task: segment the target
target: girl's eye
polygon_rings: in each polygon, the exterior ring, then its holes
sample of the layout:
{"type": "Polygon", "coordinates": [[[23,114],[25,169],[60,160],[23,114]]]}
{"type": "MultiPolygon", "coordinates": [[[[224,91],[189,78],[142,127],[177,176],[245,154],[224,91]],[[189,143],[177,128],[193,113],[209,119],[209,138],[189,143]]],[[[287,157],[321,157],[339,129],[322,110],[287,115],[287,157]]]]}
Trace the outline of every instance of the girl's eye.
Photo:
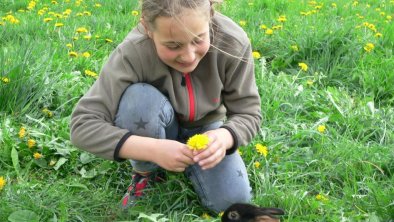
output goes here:
{"type": "Polygon", "coordinates": [[[198,40],[195,40],[194,39],[193,44],[197,45],[203,43],[203,40],[201,39],[196,39],[198,40]]]}
{"type": "Polygon", "coordinates": [[[180,48],[180,46],[178,45],[167,45],[166,47],[171,50],[175,50],[180,48]]]}

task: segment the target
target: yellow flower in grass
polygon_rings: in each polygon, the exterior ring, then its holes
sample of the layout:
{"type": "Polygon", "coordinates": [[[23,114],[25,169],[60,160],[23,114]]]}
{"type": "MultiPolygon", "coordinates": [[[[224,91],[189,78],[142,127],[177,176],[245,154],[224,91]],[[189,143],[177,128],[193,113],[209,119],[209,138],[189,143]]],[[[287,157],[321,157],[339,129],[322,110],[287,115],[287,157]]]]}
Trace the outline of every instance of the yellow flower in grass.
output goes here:
{"type": "Polygon", "coordinates": [[[374,36],[378,38],[379,38],[383,36],[382,33],[377,32],[374,36]]]}
{"type": "Polygon", "coordinates": [[[19,138],[24,138],[26,135],[26,129],[23,127],[21,127],[18,134],[19,136],[19,138]]]}
{"type": "Polygon", "coordinates": [[[375,48],[374,44],[372,43],[368,43],[363,47],[365,51],[369,53],[370,52],[375,48]]]}
{"type": "Polygon", "coordinates": [[[253,51],[252,54],[253,58],[258,59],[262,58],[261,57],[261,54],[259,52],[255,51],[253,51]]]}
{"type": "Polygon", "coordinates": [[[71,48],[74,46],[70,43],[69,43],[65,45],[67,46],[65,47],[71,48]]]}
{"type": "Polygon", "coordinates": [[[254,161],[254,166],[255,168],[259,168],[261,166],[260,162],[256,161],[255,163],[254,161]]]}
{"type": "Polygon", "coordinates": [[[268,28],[265,24],[261,24],[263,25],[260,25],[260,29],[266,30],[268,28]]]}
{"type": "Polygon", "coordinates": [[[5,187],[6,183],[6,178],[5,180],[3,176],[1,176],[0,179],[0,190],[1,190],[5,187]]]}
{"type": "Polygon", "coordinates": [[[97,73],[94,72],[89,70],[86,70],[84,71],[85,75],[90,76],[95,78],[96,76],[97,78],[97,73]]]}
{"type": "Polygon", "coordinates": [[[79,33],[86,33],[89,31],[84,27],[80,27],[78,28],[77,28],[76,32],[79,33]]]}
{"type": "Polygon", "coordinates": [[[211,216],[207,213],[203,213],[201,217],[204,219],[211,219],[211,216]]]}
{"type": "Polygon", "coordinates": [[[52,117],[53,116],[53,112],[48,109],[49,108],[46,108],[42,109],[43,114],[47,116],[48,117],[52,117]]]}
{"type": "Polygon", "coordinates": [[[82,56],[86,58],[88,58],[92,55],[88,52],[84,52],[83,54],[82,52],[82,56]]]}
{"type": "Polygon", "coordinates": [[[55,23],[55,27],[61,27],[65,25],[62,23],[55,23]]]}
{"type": "Polygon", "coordinates": [[[308,81],[306,82],[308,86],[312,86],[314,82],[315,81],[308,79],[310,80],[306,80],[308,81]]]}
{"type": "Polygon", "coordinates": [[[324,125],[319,125],[317,128],[318,132],[323,133],[326,131],[326,126],[324,125]]]}
{"type": "Polygon", "coordinates": [[[69,56],[71,57],[75,57],[73,58],[78,57],[78,53],[73,51],[71,51],[70,53],[69,51],[69,56]]]}
{"type": "Polygon", "coordinates": [[[107,38],[104,40],[108,43],[112,43],[114,41],[112,40],[108,38],[107,38]]]}
{"type": "Polygon", "coordinates": [[[93,6],[96,7],[101,7],[103,6],[99,3],[97,3],[93,6]]]}
{"type": "Polygon", "coordinates": [[[90,40],[92,37],[90,34],[89,35],[85,35],[82,37],[86,40],[90,40]]]}
{"type": "Polygon", "coordinates": [[[255,145],[255,147],[258,153],[264,156],[265,157],[267,157],[268,153],[268,148],[265,146],[259,143],[255,145]]]}
{"type": "Polygon", "coordinates": [[[273,30],[268,28],[267,28],[265,32],[266,35],[272,35],[273,34],[273,30]]]}
{"type": "Polygon", "coordinates": [[[326,195],[321,194],[317,194],[315,198],[317,199],[315,200],[322,201],[328,201],[329,200],[328,197],[324,196],[326,195]]]}
{"type": "Polygon", "coordinates": [[[139,14],[139,12],[135,10],[134,10],[130,13],[134,16],[138,16],[139,14]]]}
{"type": "Polygon", "coordinates": [[[244,20],[240,20],[239,23],[239,25],[243,27],[246,26],[247,22],[244,20]]]}
{"type": "Polygon", "coordinates": [[[53,21],[53,18],[49,17],[48,18],[44,18],[43,20],[44,22],[48,22],[53,21]]]}
{"type": "Polygon", "coordinates": [[[43,157],[43,155],[37,152],[33,154],[34,159],[38,160],[39,159],[43,157]]]}
{"type": "Polygon", "coordinates": [[[276,21],[283,22],[287,21],[287,19],[285,15],[282,15],[278,17],[280,18],[276,19],[278,20],[276,21]]]}
{"type": "Polygon", "coordinates": [[[3,77],[2,76],[1,81],[6,84],[10,82],[10,79],[7,77],[3,77]]]}
{"type": "Polygon", "coordinates": [[[27,144],[29,149],[33,148],[36,144],[36,141],[33,139],[28,139],[27,144]]]}
{"type": "Polygon", "coordinates": [[[197,134],[188,139],[187,144],[188,148],[192,150],[202,150],[206,148],[209,142],[209,137],[207,135],[203,134],[197,134]]]}
{"type": "Polygon", "coordinates": [[[305,63],[298,63],[298,65],[302,71],[307,71],[308,69],[308,65],[305,63]]]}

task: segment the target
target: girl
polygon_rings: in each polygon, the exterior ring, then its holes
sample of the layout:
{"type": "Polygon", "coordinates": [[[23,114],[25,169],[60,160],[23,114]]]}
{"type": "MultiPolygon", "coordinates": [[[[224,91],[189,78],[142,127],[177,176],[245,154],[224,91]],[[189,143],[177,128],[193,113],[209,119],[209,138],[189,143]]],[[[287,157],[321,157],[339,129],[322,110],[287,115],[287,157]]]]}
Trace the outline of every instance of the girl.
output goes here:
{"type": "Polygon", "coordinates": [[[143,194],[143,190],[152,179],[158,168],[176,172],[184,172],[191,181],[203,205],[216,212],[222,211],[235,202],[249,202],[251,198],[251,190],[244,162],[236,151],[237,147],[248,144],[259,129],[261,119],[260,108],[260,100],[254,77],[254,69],[250,43],[244,31],[229,18],[213,10],[213,0],[142,0],[142,14],[140,22],[114,51],[104,66],[98,79],[78,103],[72,115],[71,124],[71,139],[73,144],[102,158],[119,161],[130,160],[133,168],[132,182],[122,201],[124,207],[132,205],[135,199],[143,194]],[[209,144],[204,151],[192,151],[184,143],[191,136],[204,133],[209,137],[209,144]]]}

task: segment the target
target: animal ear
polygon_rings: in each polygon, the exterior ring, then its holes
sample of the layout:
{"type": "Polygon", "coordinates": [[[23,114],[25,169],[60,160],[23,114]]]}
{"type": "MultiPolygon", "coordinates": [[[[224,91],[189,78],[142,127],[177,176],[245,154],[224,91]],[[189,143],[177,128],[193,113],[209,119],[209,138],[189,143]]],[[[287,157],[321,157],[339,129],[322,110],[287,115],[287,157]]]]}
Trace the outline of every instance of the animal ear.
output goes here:
{"type": "Polygon", "coordinates": [[[285,214],[284,210],[283,210],[279,208],[266,208],[262,207],[261,206],[260,211],[266,215],[283,215],[285,214]]]}

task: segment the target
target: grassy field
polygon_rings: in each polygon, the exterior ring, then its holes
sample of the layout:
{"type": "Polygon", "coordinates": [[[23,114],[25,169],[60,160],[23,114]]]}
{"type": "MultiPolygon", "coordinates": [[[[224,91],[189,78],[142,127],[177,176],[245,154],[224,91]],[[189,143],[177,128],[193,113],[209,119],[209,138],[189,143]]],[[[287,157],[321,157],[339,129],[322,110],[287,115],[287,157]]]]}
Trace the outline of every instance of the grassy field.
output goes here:
{"type": "MultiPolygon", "coordinates": [[[[239,149],[247,165],[254,194],[253,202],[258,205],[284,208],[286,213],[283,221],[394,221],[394,215],[394,22],[394,0],[322,0],[318,1],[294,0],[226,0],[216,9],[232,18],[242,26],[250,37],[254,51],[257,81],[262,100],[263,123],[259,134],[251,144],[239,149]]],[[[182,174],[168,173],[168,181],[153,187],[148,197],[140,202],[138,207],[126,212],[119,210],[119,202],[130,181],[130,166],[126,163],[118,163],[101,160],[72,146],[69,140],[70,115],[75,104],[99,75],[101,67],[111,52],[139,20],[140,12],[137,0],[51,0],[0,0],[0,221],[219,221],[219,215],[210,215],[200,204],[188,181],[182,174]]]]}

